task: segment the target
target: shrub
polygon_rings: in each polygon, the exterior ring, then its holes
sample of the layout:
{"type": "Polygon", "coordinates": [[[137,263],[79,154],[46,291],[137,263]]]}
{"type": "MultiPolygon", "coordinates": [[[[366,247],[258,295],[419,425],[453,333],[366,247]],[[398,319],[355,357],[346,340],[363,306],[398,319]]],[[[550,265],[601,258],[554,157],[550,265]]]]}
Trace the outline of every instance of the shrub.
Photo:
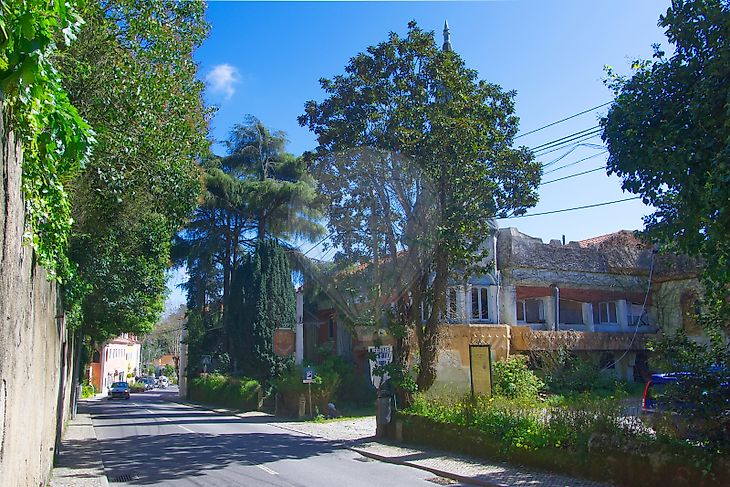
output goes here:
{"type": "Polygon", "coordinates": [[[513,355],[502,361],[496,362],[493,367],[494,374],[493,379],[493,391],[494,395],[510,398],[536,398],[545,385],[528,367],[527,362],[527,357],[520,355],[513,355]]]}
{"type": "Polygon", "coordinates": [[[331,362],[324,362],[316,367],[316,376],[314,382],[310,385],[302,383],[303,367],[299,366],[290,367],[284,374],[272,380],[272,385],[283,401],[283,408],[287,414],[295,414],[298,408],[298,402],[300,395],[304,394],[306,398],[311,388],[313,406],[322,411],[326,411],[327,405],[334,397],[342,382],[341,377],[331,362]]]}
{"type": "Polygon", "coordinates": [[[94,397],[94,396],[96,392],[94,386],[87,381],[85,381],[82,385],[81,397],[84,398],[89,398],[94,397]]]}
{"type": "Polygon", "coordinates": [[[246,411],[258,409],[261,386],[256,380],[245,378],[239,378],[218,374],[206,374],[193,379],[189,382],[188,389],[189,397],[193,400],[209,404],[224,406],[246,411]]]}
{"type": "Polygon", "coordinates": [[[465,397],[455,401],[447,401],[443,399],[430,400],[417,393],[411,406],[407,411],[441,423],[454,424],[469,427],[486,434],[490,438],[499,439],[507,449],[523,449],[532,450],[550,447],[560,448],[577,447],[587,448],[589,438],[593,435],[602,433],[613,434],[619,433],[634,434],[625,430],[633,425],[622,418],[621,404],[617,401],[600,400],[587,396],[564,401],[558,406],[552,406],[535,400],[521,399],[512,400],[501,397],[465,397]]]}
{"type": "Polygon", "coordinates": [[[133,383],[135,384],[130,384],[130,392],[133,393],[140,393],[145,391],[145,387],[143,383],[133,383]]]}

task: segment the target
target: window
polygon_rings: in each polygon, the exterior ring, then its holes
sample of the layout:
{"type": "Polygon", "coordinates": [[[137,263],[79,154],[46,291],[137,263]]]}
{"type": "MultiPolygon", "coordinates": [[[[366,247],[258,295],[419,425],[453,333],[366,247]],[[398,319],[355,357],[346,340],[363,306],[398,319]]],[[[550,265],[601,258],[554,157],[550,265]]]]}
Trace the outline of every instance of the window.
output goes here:
{"type": "Polygon", "coordinates": [[[333,339],[335,335],[335,321],[333,316],[330,316],[328,320],[328,337],[329,339],[333,339]]]}
{"type": "Polygon", "coordinates": [[[646,309],[640,304],[629,304],[630,312],[627,317],[627,321],[630,326],[644,326],[649,325],[649,321],[646,309]]]}
{"type": "Polygon", "coordinates": [[[470,316],[472,320],[476,320],[485,321],[489,319],[489,308],[488,304],[489,300],[488,295],[488,287],[472,287],[471,292],[471,314],[470,316]]]}
{"type": "Polygon", "coordinates": [[[610,302],[601,302],[594,306],[593,310],[594,318],[594,323],[599,324],[617,324],[616,303],[612,301],[610,302]]]}
{"type": "MultiPolygon", "coordinates": [[[[560,323],[565,324],[577,324],[582,325],[583,323],[582,303],[577,301],[561,299],[559,301],[559,309],[560,323]]],[[[614,315],[615,313],[615,307],[614,309],[614,315]]]]}
{"type": "Polygon", "coordinates": [[[545,322],[544,302],[539,299],[526,299],[517,301],[517,322],[524,323],[541,323],[545,322]]]}

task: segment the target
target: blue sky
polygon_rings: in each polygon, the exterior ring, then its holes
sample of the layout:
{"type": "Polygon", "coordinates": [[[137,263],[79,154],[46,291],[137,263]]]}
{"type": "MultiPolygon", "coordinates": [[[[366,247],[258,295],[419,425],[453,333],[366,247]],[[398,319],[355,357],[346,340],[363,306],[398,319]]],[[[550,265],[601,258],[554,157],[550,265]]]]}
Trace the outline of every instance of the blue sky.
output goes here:
{"type": "MultiPolygon", "coordinates": [[[[386,38],[390,31],[405,33],[408,21],[416,20],[423,29],[435,31],[440,42],[444,20],[448,18],[454,50],[484,79],[516,92],[516,109],[522,133],[610,101],[612,93],[603,85],[604,65],[613,65],[620,73],[628,73],[631,60],[651,57],[651,43],[668,44],[656,20],[669,7],[669,0],[553,1],[516,0],[483,2],[210,2],[207,16],[212,25],[210,36],[196,54],[201,77],[207,84],[206,102],[219,106],[211,127],[214,138],[224,140],[232,125],[252,113],[270,127],[288,132],[291,153],[299,154],[316,146],[314,136],[295,121],[307,100],[324,98],[317,79],[342,73],[349,58],[386,38]]],[[[652,211],[637,200],[607,206],[534,217],[500,221],[501,226],[515,226],[523,232],[546,240],[565,236],[569,242],[624,229],[641,229],[643,216],[652,211]]],[[[540,203],[529,213],[538,213],[611,201],[633,196],[621,191],[619,180],[601,170],[540,186],[540,203]]],[[[579,147],[547,168],[542,181],[548,181],[605,165],[605,154],[592,147],[579,147]]],[[[603,108],[516,140],[519,144],[534,147],[596,125],[603,108]]],[[[547,164],[565,153],[559,150],[538,158],[547,164]]],[[[181,300],[180,294],[174,291],[170,305],[181,300]]],[[[601,144],[598,136],[586,142],[601,144]]]]}

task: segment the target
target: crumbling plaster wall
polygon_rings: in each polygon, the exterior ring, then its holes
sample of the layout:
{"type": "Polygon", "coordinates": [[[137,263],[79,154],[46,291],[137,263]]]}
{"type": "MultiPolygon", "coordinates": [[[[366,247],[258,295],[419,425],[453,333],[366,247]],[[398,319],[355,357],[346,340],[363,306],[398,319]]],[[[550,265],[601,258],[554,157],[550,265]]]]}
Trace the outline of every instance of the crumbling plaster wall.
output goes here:
{"type": "Polygon", "coordinates": [[[22,158],[21,147],[0,117],[0,220],[0,486],[45,486],[49,479],[57,438],[60,431],[58,418],[63,416],[70,390],[66,365],[71,354],[62,319],[57,318],[57,287],[46,279],[46,273],[36,264],[33,250],[23,243],[24,221],[24,203],[21,196],[22,158]]]}

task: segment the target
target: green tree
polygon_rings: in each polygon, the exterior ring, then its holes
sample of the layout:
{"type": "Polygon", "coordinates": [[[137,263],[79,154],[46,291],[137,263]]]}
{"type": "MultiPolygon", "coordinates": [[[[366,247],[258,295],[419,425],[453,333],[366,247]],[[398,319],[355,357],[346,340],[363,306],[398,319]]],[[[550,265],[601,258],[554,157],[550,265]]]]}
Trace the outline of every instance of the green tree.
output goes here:
{"type": "Polygon", "coordinates": [[[663,244],[664,248],[701,258],[706,292],[705,324],[729,326],[730,302],[727,298],[730,286],[730,136],[729,102],[730,98],[730,48],[730,4],[722,0],[675,0],[659,21],[674,49],[669,57],[656,45],[653,61],[637,61],[633,63],[634,74],[629,77],[617,76],[610,67],[608,83],[615,93],[615,101],[601,122],[604,140],[609,148],[608,173],[621,176],[623,189],[641,195],[644,202],[656,208],[656,212],[644,218],[648,237],[663,244]]]}
{"type": "Polygon", "coordinates": [[[264,381],[268,381],[282,372],[290,361],[276,356],[273,352],[273,331],[278,328],[292,328],[295,322],[295,298],[290,268],[282,247],[273,239],[259,241],[254,252],[248,256],[243,265],[236,269],[227,311],[226,326],[234,347],[233,354],[236,360],[234,369],[239,370],[247,376],[264,381]]]}
{"type": "Polygon", "coordinates": [[[79,273],[71,294],[78,304],[77,314],[86,333],[100,339],[123,332],[145,332],[150,330],[161,312],[165,291],[165,273],[169,265],[171,239],[195,207],[200,188],[198,163],[209,149],[207,137],[207,111],[202,102],[203,84],[196,79],[197,66],[191,55],[208,33],[203,2],[107,0],[86,2],[81,12],[85,22],[75,43],[59,55],[58,61],[64,85],[80,113],[95,127],[97,144],[84,172],[69,183],[74,223],[71,241],[71,254],[79,273]]]}
{"type": "Polygon", "coordinates": [[[493,229],[493,217],[520,214],[537,202],[536,188],[540,178],[540,166],[526,148],[511,148],[519,121],[514,114],[514,92],[506,92],[497,85],[482,81],[447,44],[443,50],[437,48],[433,33],[424,32],[411,21],[406,38],[391,33],[389,39],[350,59],[344,74],[320,82],[328,97],[321,103],[309,101],[299,121],[317,135],[319,145],[312,157],[322,193],[329,198],[329,223],[335,244],[342,249],[339,258],[347,262],[370,262],[372,279],[366,301],[380,306],[380,314],[390,314],[391,329],[400,341],[395,358],[406,364],[409,334],[415,334],[419,359],[418,386],[425,391],[434,382],[440,318],[445,312],[445,297],[449,279],[458,268],[469,274],[489,251],[482,244],[493,229]],[[397,311],[391,313],[393,296],[399,297],[397,311]],[[427,318],[421,323],[421,308],[427,318]]]}
{"type": "MultiPolygon", "coordinates": [[[[190,334],[189,341],[191,348],[207,354],[231,353],[233,346],[230,336],[215,330],[230,321],[227,316],[232,292],[232,282],[235,270],[242,266],[259,241],[274,238],[291,251],[295,239],[311,240],[320,236],[325,229],[317,222],[321,217],[321,203],[316,191],[316,185],[303,159],[286,152],[286,137],[283,132],[269,130],[256,117],[248,116],[243,123],[235,125],[227,141],[228,155],[224,157],[211,157],[204,162],[204,178],[205,192],[190,222],[178,236],[173,254],[178,265],[186,265],[190,277],[187,283],[190,334]]],[[[191,350],[191,363],[195,363],[196,356],[191,350]]]]}

